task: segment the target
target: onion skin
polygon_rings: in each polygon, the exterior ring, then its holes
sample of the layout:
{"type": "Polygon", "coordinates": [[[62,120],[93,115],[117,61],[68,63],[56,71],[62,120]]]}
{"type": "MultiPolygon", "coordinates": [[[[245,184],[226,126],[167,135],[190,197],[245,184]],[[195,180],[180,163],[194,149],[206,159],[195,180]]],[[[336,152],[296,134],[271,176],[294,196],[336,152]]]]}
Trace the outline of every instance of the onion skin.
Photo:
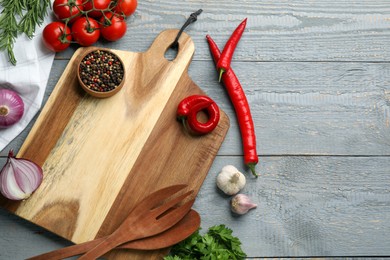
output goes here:
{"type": "Polygon", "coordinates": [[[22,117],[24,113],[24,103],[20,96],[14,91],[7,89],[0,89],[0,129],[3,128],[7,128],[13,125],[19,121],[22,117]]]}
{"type": "Polygon", "coordinates": [[[7,161],[0,173],[0,191],[3,196],[11,200],[22,200],[26,199],[39,187],[42,182],[43,176],[43,172],[42,168],[33,162],[29,160],[21,158],[15,158],[10,150],[7,161]]]}

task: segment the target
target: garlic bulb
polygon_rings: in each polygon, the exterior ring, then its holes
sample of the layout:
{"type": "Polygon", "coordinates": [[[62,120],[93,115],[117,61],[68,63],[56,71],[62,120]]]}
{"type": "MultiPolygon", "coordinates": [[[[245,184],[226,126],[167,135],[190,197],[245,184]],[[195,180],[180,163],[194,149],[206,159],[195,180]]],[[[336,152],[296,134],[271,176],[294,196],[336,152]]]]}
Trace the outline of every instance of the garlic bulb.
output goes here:
{"type": "Polygon", "coordinates": [[[34,191],[38,188],[42,181],[43,177],[43,173],[42,168],[33,162],[29,160],[20,158],[15,158],[12,151],[10,151],[6,163],[0,172],[0,191],[3,195],[5,197],[12,200],[22,200],[28,198],[31,194],[34,191]]]}
{"type": "Polygon", "coordinates": [[[217,181],[216,181],[218,188],[222,190],[225,194],[229,195],[233,195],[238,193],[239,191],[243,189],[246,183],[246,179],[244,175],[240,172],[239,172],[237,168],[231,165],[226,165],[217,176],[217,181]]]}
{"type": "Polygon", "coordinates": [[[248,196],[243,194],[239,194],[235,196],[234,196],[231,201],[231,209],[234,213],[242,215],[248,212],[250,209],[258,207],[257,206],[257,204],[254,204],[248,196]]]}

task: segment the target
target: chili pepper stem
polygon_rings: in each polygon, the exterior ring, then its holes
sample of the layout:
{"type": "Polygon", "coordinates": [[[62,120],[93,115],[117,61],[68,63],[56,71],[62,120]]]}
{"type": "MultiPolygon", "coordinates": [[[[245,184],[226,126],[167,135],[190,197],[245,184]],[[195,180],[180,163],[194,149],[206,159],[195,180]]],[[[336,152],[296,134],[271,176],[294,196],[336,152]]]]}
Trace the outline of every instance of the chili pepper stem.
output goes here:
{"type": "Polygon", "coordinates": [[[189,131],[186,121],[187,118],[184,116],[182,117],[180,117],[177,119],[181,122],[183,126],[187,133],[189,131]]]}
{"type": "Polygon", "coordinates": [[[260,176],[256,173],[255,168],[255,164],[251,163],[247,164],[247,165],[251,171],[253,175],[257,178],[260,176]]]}
{"type": "Polygon", "coordinates": [[[222,76],[225,71],[226,70],[221,68],[220,70],[219,77],[219,82],[221,82],[222,76]]]}

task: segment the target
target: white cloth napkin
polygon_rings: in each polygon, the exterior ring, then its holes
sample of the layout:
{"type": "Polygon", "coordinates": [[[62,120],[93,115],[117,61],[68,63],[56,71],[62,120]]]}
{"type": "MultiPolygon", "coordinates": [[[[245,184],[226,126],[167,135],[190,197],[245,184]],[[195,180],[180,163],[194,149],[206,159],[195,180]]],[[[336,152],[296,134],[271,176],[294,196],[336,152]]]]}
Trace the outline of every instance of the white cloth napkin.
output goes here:
{"type": "Polygon", "coordinates": [[[20,35],[17,39],[14,46],[14,51],[17,62],[16,66],[9,63],[7,54],[4,51],[0,52],[0,88],[8,88],[14,90],[19,93],[24,102],[25,107],[24,114],[20,121],[11,127],[4,129],[0,129],[0,152],[17,136],[22,132],[39,110],[41,106],[55,54],[42,45],[42,33],[43,29],[47,23],[51,22],[51,18],[48,14],[44,23],[37,29],[34,37],[31,41],[26,35],[20,35]]]}

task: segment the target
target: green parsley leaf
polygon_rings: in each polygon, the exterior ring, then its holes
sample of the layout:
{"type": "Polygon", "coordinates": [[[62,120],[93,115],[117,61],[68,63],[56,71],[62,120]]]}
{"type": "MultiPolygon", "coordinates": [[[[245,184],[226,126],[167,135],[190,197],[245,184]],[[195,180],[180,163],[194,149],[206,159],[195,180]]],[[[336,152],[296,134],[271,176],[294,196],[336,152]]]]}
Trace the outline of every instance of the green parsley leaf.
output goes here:
{"type": "Polygon", "coordinates": [[[185,240],[173,246],[169,256],[164,257],[164,260],[189,260],[196,259],[205,260],[230,259],[237,260],[244,259],[246,256],[242,249],[240,240],[232,235],[233,231],[222,224],[220,224],[209,228],[208,232],[202,236],[199,232],[199,230],[197,231],[185,240]]]}

